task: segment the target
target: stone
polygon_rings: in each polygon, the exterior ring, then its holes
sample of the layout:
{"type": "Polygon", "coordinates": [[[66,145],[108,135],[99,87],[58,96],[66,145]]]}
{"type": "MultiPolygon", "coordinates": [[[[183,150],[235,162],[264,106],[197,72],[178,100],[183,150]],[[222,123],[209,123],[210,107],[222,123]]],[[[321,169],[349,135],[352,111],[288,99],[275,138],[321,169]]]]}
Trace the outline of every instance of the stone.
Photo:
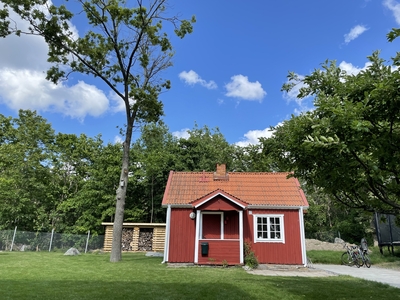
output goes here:
{"type": "Polygon", "coordinates": [[[340,238],[335,238],[334,243],[339,244],[337,243],[343,244],[344,242],[345,241],[340,238]]]}
{"type": "Polygon", "coordinates": [[[145,256],[152,257],[163,257],[164,255],[163,253],[159,252],[146,252],[145,256]]]}
{"type": "Polygon", "coordinates": [[[67,250],[64,254],[65,255],[73,256],[80,255],[80,252],[75,248],[71,248],[67,250]]]}

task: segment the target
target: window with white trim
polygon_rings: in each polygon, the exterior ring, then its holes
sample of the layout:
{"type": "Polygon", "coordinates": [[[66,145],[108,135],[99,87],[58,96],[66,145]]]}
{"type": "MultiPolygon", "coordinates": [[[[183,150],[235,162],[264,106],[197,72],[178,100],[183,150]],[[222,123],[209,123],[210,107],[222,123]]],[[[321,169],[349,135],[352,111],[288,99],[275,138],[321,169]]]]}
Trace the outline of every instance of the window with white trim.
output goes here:
{"type": "Polygon", "coordinates": [[[253,215],[254,225],[254,242],[278,242],[285,243],[284,234],[284,220],[283,215],[253,215]]]}

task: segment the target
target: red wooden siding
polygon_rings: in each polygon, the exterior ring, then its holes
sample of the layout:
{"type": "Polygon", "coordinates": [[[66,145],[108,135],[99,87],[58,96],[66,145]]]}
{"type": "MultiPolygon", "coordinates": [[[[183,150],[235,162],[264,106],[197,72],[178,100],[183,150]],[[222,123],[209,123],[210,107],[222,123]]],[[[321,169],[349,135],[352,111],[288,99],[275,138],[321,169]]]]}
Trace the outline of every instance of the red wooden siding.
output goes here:
{"type": "Polygon", "coordinates": [[[195,220],[190,219],[189,215],[192,211],[192,209],[183,209],[175,208],[171,210],[170,230],[169,253],[168,262],[188,262],[193,263],[194,261],[195,229],[195,220]]]}
{"type": "Polygon", "coordinates": [[[221,195],[217,195],[212,199],[208,201],[202,205],[198,207],[198,209],[203,210],[216,211],[237,210],[241,210],[241,208],[231,201],[227,199],[221,195]]]}
{"type": "Polygon", "coordinates": [[[228,211],[224,212],[224,239],[239,239],[239,213],[236,211],[228,211]]]}
{"type": "Polygon", "coordinates": [[[225,260],[229,265],[235,265],[240,264],[240,258],[239,241],[217,240],[200,240],[198,252],[199,253],[198,264],[218,264],[220,265],[224,263],[225,260]],[[207,256],[203,256],[201,250],[201,242],[205,242],[209,243],[209,251],[207,256]]]}
{"type": "Polygon", "coordinates": [[[292,264],[302,264],[302,257],[300,233],[299,222],[299,210],[251,210],[253,215],[250,215],[248,210],[244,212],[244,241],[249,242],[259,261],[259,263],[292,264]],[[284,225],[285,243],[273,242],[260,242],[254,243],[253,214],[284,214],[284,225]]]}
{"type": "Polygon", "coordinates": [[[221,239],[221,215],[219,214],[203,214],[202,217],[203,221],[202,232],[202,237],[205,239],[221,239]]]}

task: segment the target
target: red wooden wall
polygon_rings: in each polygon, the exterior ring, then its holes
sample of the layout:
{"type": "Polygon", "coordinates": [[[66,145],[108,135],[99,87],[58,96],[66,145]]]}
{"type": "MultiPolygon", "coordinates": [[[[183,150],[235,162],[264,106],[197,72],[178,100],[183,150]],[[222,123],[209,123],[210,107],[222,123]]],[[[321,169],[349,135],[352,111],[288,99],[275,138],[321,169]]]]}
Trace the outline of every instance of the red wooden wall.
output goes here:
{"type": "MultiPolygon", "coordinates": [[[[239,210],[241,210],[241,208],[237,205],[231,201],[227,199],[221,195],[217,195],[212,199],[208,201],[202,205],[197,208],[201,210],[218,211],[239,210]]],[[[196,201],[194,204],[196,205],[196,201]]]]}
{"type": "Polygon", "coordinates": [[[236,211],[228,211],[224,212],[224,239],[239,239],[239,213],[236,211]]]}
{"type": "MultiPolygon", "coordinates": [[[[273,242],[260,242],[254,243],[253,216],[249,214],[249,210],[243,211],[243,227],[244,241],[250,243],[252,249],[255,253],[260,263],[289,264],[302,264],[302,258],[301,243],[299,221],[299,210],[256,210],[251,210],[253,214],[284,214],[285,243],[273,242]]],[[[198,264],[221,264],[224,259],[230,264],[240,264],[238,227],[239,220],[237,211],[224,211],[224,240],[208,240],[200,239],[198,247],[198,264]],[[209,242],[209,256],[201,256],[201,242],[209,242]]],[[[169,253],[168,262],[185,262],[194,263],[195,231],[196,221],[188,218],[193,209],[179,209],[175,208],[171,210],[170,230],[169,253]]]]}
{"type": "Polygon", "coordinates": [[[224,263],[224,259],[229,265],[235,265],[240,264],[240,256],[239,241],[225,240],[200,240],[198,252],[199,254],[198,260],[198,264],[216,264],[220,265],[224,263]],[[204,256],[202,254],[201,243],[206,242],[209,244],[209,250],[208,255],[204,256]]]}
{"type": "Polygon", "coordinates": [[[253,214],[284,214],[284,225],[285,243],[273,242],[260,242],[254,243],[253,215],[249,215],[249,210],[244,211],[244,241],[250,243],[251,247],[258,259],[259,263],[290,264],[302,264],[302,258],[301,243],[299,223],[299,210],[251,210],[253,214]]]}
{"type": "Polygon", "coordinates": [[[221,215],[219,214],[203,214],[202,218],[203,223],[202,230],[202,238],[207,239],[220,239],[221,237],[221,215]]]}
{"type": "Polygon", "coordinates": [[[183,209],[175,208],[171,210],[170,230],[169,253],[168,262],[172,262],[193,263],[194,261],[195,230],[195,220],[190,219],[189,215],[192,211],[192,209],[183,209]]]}

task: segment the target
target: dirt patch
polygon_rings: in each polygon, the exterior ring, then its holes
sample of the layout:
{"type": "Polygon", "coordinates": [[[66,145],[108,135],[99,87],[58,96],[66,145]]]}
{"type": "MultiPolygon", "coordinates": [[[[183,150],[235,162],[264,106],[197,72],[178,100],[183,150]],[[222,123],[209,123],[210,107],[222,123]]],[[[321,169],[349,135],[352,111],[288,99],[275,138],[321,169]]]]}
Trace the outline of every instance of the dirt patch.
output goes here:
{"type": "Polygon", "coordinates": [[[306,250],[322,250],[341,251],[345,251],[343,243],[332,243],[321,241],[314,239],[306,239],[306,250]]]}

